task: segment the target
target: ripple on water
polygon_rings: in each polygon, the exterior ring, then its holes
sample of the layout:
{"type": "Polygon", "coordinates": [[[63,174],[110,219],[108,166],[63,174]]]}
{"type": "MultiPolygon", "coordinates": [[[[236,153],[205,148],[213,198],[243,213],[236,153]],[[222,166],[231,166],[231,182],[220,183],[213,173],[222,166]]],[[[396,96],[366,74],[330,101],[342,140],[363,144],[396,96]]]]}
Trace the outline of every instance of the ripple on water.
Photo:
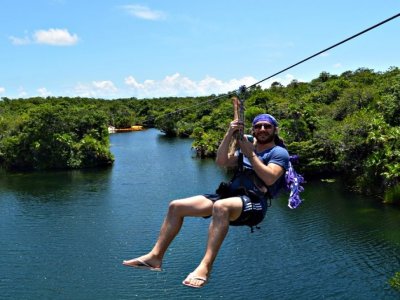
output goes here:
{"type": "Polygon", "coordinates": [[[205,289],[197,290],[181,286],[182,280],[197,266],[205,250],[209,220],[190,218],[186,220],[180,234],[166,253],[162,272],[144,272],[122,266],[121,260],[141,255],[149,250],[157,237],[169,200],[203,192],[213,191],[226,175],[212,163],[190,158],[190,140],[161,140],[157,131],[149,131],[112,137],[113,150],[116,158],[115,166],[106,172],[81,172],[0,177],[0,294],[2,299],[192,299],[341,299],[397,299],[398,295],[388,286],[387,281],[400,267],[400,247],[398,210],[373,205],[368,199],[342,193],[340,185],[307,182],[303,206],[294,210],[287,209],[287,197],[283,195],[273,203],[259,229],[252,233],[248,227],[231,227],[216,261],[210,282],[205,289]]]}

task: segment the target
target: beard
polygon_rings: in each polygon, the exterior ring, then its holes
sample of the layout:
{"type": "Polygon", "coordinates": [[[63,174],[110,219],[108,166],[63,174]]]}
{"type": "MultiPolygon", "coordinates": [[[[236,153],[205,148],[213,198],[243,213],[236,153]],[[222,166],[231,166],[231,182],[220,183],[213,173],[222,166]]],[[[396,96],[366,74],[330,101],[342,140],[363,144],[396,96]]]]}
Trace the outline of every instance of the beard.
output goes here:
{"type": "Polygon", "coordinates": [[[264,133],[259,133],[255,134],[255,137],[257,141],[257,143],[262,145],[270,143],[274,141],[276,133],[275,134],[275,130],[274,132],[270,134],[263,132],[264,133]]]}

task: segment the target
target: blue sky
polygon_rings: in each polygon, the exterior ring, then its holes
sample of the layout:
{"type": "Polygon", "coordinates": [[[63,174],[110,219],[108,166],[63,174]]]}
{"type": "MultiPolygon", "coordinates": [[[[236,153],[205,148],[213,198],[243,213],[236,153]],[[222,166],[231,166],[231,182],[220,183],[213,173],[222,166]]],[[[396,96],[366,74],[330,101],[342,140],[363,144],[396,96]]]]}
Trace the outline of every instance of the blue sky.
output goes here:
{"type": "MultiPolygon", "coordinates": [[[[195,96],[225,93],[237,89],[241,84],[250,85],[344,39],[400,12],[400,0],[338,0],[332,1],[298,0],[163,0],[140,1],[132,0],[105,1],[71,0],[2,0],[0,4],[0,97],[75,96],[112,99],[129,97],[146,98],[170,96],[195,96]]],[[[363,67],[385,72],[390,66],[400,66],[400,17],[355,39],[263,83],[264,88],[275,80],[287,85],[291,80],[310,81],[324,71],[334,74],[363,67]]]]}

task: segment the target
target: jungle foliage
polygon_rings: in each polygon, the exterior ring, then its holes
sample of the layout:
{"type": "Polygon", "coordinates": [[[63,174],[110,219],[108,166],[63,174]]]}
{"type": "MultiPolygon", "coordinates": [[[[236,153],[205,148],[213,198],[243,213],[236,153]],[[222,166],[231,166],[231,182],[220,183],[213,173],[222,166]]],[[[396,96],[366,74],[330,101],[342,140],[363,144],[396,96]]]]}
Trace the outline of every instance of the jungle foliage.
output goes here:
{"type": "MultiPolygon", "coordinates": [[[[387,202],[399,198],[400,169],[400,71],[396,66],[383,73],[363,68],[334,75],[324,72],[310,82],[299,82],[295,80],[285,87],[275,81],[268,90],[257,86],[247,91],[245,117],[249,133],[251,121],[258,113],[268,112],[275,116],[280,123],[280,136],[284,138],[290,152],[300,156],[299,171],[309,176],[341,174],[353,188],[366,193],[385,194],[387,202]]],[[[112,163],[112,156],[109,152],[107,124],[120,128],[138,125],[158,128],[168,136],[193,137],[193,146],[201,157],[213,157],[232,117],[232,104],[228,97],[210,95],[209,97],[141,99],[132,98],[111,100],[55,97],[22,99],[3,99],[0,103],[0,161],[4,167],[22,169],[77,168],[112,163]]]]}
{"type": "Polygon", "coordinates": [[[52,99],[44,99],[36,98],[27,100],[15,100],[3,99],[0,108],[1,112],[0,119],[0,161],[6,169],[20,170],[69,169],[98,167],[112,164],[113,157],[109,149],[109,139],[107,127],[107,117],[102,113],[97,111],[95,103],[88,103],[84,105],[78,105],[80,101],[63,101],[52,99]]]}

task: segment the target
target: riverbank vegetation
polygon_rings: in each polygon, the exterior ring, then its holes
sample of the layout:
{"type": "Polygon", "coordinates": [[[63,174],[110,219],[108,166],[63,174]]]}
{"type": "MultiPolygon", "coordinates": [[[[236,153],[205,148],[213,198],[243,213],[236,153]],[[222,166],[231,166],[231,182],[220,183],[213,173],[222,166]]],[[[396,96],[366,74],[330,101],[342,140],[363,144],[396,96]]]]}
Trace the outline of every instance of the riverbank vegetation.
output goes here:
{"type": "MultiPolygon", "coordinates": [[[[400,72],[398,67],[392,67],[384,73],[362,68],[334,75],[324,72],[310,82],[292,81],[287,87],[275,82],[267,89],[255,87],[247,91],[245,116],[248,129],[254,116],[264,112],[272,113],[280,122],[281,133],[291,153],[300,155],[299,171],[309,176],[331,176],[341,174],[352,188],[365,193],[384,195],[386,202],[399,201],[400,167],[400,72]]],[[[78,168],[112,164],[113,159],[109,150],[107,126],[112,125],[118,128],[140,125],[158,128],[169,136],[193,137],[193,146],[200,157],[213,157],[232,117],[232,105],[229,98],[212,95],[208,97],[141,99],[132,98],[111,100],[56,97],[20,99],[3,98],[0,102],[0,163],[8,169],[78,168]]]]}
{"type": "Polygon", "coordinates": [[[89,102],[84,105],[77,101],[65,101],[36,98],[32,99],[12,101],[5,98],[1,104],[0,129],[0,162],[6,169],[17,170],[73,169],[103,166],[112,164],[113,158],[109,148],[109,138],[107,128],[107,119],[102,113],[97,111],[95,103],[89,102]]]}
{"type": "Polygon", "coordinates": [[[400,272],[396,272],[394,276],[389,279],[389,283],[392,288],[400,292],[400,272]]]}

